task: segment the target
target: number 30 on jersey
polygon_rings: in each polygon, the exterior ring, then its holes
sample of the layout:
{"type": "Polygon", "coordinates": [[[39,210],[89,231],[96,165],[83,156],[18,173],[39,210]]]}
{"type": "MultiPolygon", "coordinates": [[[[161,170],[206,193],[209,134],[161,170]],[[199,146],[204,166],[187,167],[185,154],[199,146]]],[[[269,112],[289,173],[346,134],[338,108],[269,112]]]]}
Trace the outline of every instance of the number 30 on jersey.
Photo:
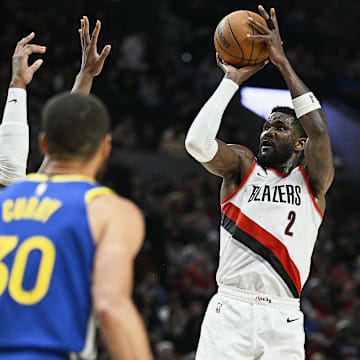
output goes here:
{"type": "Polygon", "coordinates": [[[24,305],[34,305],[43,299],[48,291],[55,262],[56,252],[55,247],[49,238],[41,236],[33,236],[25,240],[18,247],[19,238],[16,236],[0,236],[0,297],[7,288],[12,299],[18,303],[24,305]],[[24,275],[26,268],[29,255],[34,250],[38,250],[42,253],[36,279],[35,286],[30,290],[24,290],[23,285],[24,275]],[[7,267],[3,260],[11,251],[16,251],[13,263],[11,269],[7,267]]]}

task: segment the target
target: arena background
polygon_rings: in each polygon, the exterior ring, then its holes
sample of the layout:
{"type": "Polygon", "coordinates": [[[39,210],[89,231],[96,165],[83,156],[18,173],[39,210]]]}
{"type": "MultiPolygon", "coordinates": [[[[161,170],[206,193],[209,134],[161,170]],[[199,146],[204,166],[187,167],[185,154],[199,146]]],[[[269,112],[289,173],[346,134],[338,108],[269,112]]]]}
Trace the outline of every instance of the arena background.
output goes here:
{"type": "MultiPolygon", "coordinates": [[[[147,223],[146,241],[136,263],[135,297],[147,326],[157,360],[193,360],[199,333],[199,327],[208,299],[215,290],[214,275],[217,264],[219,213],[219,180],[205,171],[184,152],[184,136],[198,110],[214,90],[223,73],[215,66],[212,36],[217,23],[227,13],[240,9],[256,10],[257,1],[169,0],[123,1],[55,1],[2,0],[0,10],[0,93],[4,102],[10,75],[10,60],[16,42],[31,31],[36,31],[36,43],[47,45],[45,62],[28,89],[29,121],[31,128],[31,151],[28,171],[36,171],[41,161],[37,146],[37,137],[40,130],[40,110],[45,101],[53,94],[70,89],[80,64],[80,45],[77,31],[80,17],[87,14],[93,27],[96,18],[103,22],[99,45],[112,44],[112,50],[102,73],[95,81],[93,92],[105,101],[111,112],[113,122],[114,150],[103,182],[133,200],[144,210],[147,223]]],[[[273,6],[277,9],[281,32],[287,54],[295,68],[319,99],[335,109],[331,121],[336,170],[335,182],[329,193],[326,213],[313,258],[312,272],[303,292],[302,306],[306,315],[307,349],[311,359],[344,360],[360,359],[360,275],[359,176],[358,170],[360,113],[360,49],[358,45],[360,1],[295,1],[275,0],[262,2],[265,7],[273,6]]],[[[262,119],[241,105],[238,96],[226,112],[219,137],[228,142],[245,144],[256,151],[262,119]]],[[[249,86],[284,88],[284,81],[272,64],[245,84],[249,86]]],[[[109,359],[99,339],[99,360],[109,359]]]]}

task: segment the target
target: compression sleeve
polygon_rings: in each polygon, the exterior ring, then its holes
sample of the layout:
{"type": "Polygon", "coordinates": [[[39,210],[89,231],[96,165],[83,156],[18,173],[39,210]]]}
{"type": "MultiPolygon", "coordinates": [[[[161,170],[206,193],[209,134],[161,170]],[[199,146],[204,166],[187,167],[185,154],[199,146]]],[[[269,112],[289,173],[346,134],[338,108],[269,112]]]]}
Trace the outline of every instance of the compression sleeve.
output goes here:
{"type": "Polygon", "coordinates": [[[0,184],[7,185],[25,177],[27,160],[29,149],[29,129],[27,123],[26,89],[17,88],[9,88],[2,122],[0,126],[0,184]]]}
{"type": "Polygon", "coordinates": [[[218,149],[218,144],[215,138],[218,132],[223,114],[228,104],[238,89],[240,87],[230,79],[224,78],[219,85],[215,92],[205,104],[197,115],[188,132],[185,141],[185,145],[187,152],[200,162],[208,162],[214,158],[218,149]]]}

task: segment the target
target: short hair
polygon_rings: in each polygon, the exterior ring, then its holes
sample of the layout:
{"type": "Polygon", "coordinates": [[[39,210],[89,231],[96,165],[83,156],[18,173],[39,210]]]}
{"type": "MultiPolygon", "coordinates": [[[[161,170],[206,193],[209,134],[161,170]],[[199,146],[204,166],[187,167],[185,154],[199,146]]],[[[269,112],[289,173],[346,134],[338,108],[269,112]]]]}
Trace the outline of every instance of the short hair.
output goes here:
{"type": "Polygon", "coordinates": [[[66,92],[55,96],[48,100],[43,109],[42,114],[42,125],[47,141],[49,154],[65,157],[77,157],[86,160],[90,159],[96,152],[101,141],[109,131],[110,127],[110,116],[103,102],[98,98],[92,95],[87,95],[80,93],[70,93],[66,92]]]}
{"type": "Polygon", "coordinates": [[[300,137],[304,137],[307,138],[308,136],[305,131],[303,127],[298,119],[294,110],[294,109],[291,108],[287,106],[277,106],[272,109],[271,114],[275,112],[279,112],[288,115],[290,115],[292,119],[292,123],[297,129],[300,135],[300,137]]]}

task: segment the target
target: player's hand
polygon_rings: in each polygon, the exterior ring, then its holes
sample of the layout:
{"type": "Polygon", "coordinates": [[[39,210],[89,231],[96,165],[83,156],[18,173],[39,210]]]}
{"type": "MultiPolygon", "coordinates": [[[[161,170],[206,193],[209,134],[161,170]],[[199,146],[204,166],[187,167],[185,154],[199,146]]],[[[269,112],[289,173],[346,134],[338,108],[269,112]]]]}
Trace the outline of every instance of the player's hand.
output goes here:
{"type": "Polygon", "coordinates": [[[260,34],[256,35],[248,34],[247,36],[251,39],[258,41],[264,41],[267,43],[267,47],[270,60],[274,65],[278,66],[282,63],[287,60],[283,47],[283,43],[281,40],[278,23],[276,16],[275,9],[272,7],[270,11],[271,17],[267,12],[263,7],[264,6],[259,5],[258,8],[260,13],[264,19],[268,24],[268,26],[266,26],[261,23],[250,17],[249,21],[260,34]]]}
{"type": "Polygon", "coordinates": [[[80,72],[84,75],[95,77],[101,73],[106,58],[110,52],[112,46],[107,44],[99,55],[97,51],[97,42],[99,34],[101,27],[101,23],[98,19],[97,21],[91,37],[89,31],[89,22],[88,17],[84,16],[80,21],[81,25],[81,29],[79,29],[80,39],[82,50],[82,61],[81,68],[80,72]]]}
{"type": "Polygon", "coordinates": [[[228,64],[221,59],[218,54],[217,52],[216,54],[216,60],[218,67],[219,67],[224,71],[225,75],[226,78],[230,79],[240,86],[241,84],[260,70],[264,68],[264,67],[268,62],[268,60],[265,61],[256,65],[249,66],[245,66],[238,68],[228,64]]]}
{"type": "Polygon", "coordinates": [[[10,87],[25,88],[31,81],[35,72],[38,70],[43,62],[43,60],[41,59],[36,60],[33,64],[29,66],[28,61],[30,55],[34,53],[45,53],[47,47],[28,43],[35,37],[34,31],[27,36],[19,41],[15,49],[12,59],[12,76],[10,84],[10,87]]]}

